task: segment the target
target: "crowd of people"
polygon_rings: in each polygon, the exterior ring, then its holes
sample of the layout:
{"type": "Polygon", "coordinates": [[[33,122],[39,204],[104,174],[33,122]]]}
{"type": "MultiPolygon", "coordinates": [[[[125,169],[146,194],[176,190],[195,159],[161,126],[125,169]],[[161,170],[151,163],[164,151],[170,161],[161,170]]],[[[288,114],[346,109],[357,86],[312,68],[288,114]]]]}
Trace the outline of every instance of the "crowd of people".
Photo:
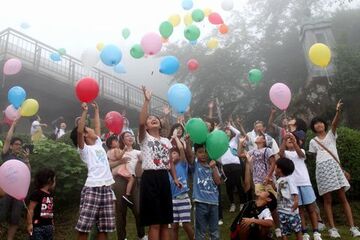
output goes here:
{"type": "MultiPolygon", "coordinates": [[[[101,134],[99,106],[95,103],[90,104],[94,108],[93,127],[87,122],[89,106],[85,103],[81,104],[82,114],[76,121],[76,126],[71,132],[70,136],[88,170],[87,178],[80,194],[79,217],[75,228],[78,233],[78,239],[88,239],[90,233],[97,235],[97,239],[107,239],[107,234],[116,230],[117,239],[122,240],[126,239],[126,216],[128,207],[134,215],[138,239],[162,240],[179,238],[179,230],[182,226],[188,239],[262,239],[286,238],[293,233],[299,239],[309,240],[311,235],[316,240],[322,240],[321,231],[325,228],[317,202],[317,198],[305,163],[306,155],[304,148],[307,127],[304,121],[298,118],[282,117],[280,127],[274,123],[276,109],[271,110],[267,130],[263,121],[255,121],[252,132],[245,132],[241,118],[230,119],[224,124],[216,123],[212,115],[214,104],[209,104],[209,115],[204,120],[210,132],[217,128],[223,130],[229,138],[229,148],[219,159],[211,159],[207,152],[206,143],[193,144],[189,136],[185,131],[185,116],[180,117],[176,124],[170,125],[170,109],[165,109],[163,117],[149,115],[148,110],[151,99],[151,92],[143,86],[144,103],[140,113],[138,132],[136,136],[127,123],[121,135],[101,134]],[[222,182],[226,187],[226,191],[230,204],[229,212],[239,212],[231,225],[228,236],[220,236],[219,226],[223,224],[221,190],[222,182]],[[310,220],[312,233],[307,229],[306,218],[310,220]],[[144,227],[148,227],[147,235],[144,227]]],[[[336,114],[329,128],[327,122],[317,117],[311,120],[310,127],[316,136],[310,142],[308,152],[316,155],[316,183],[318,195],[322,197],[329,235],[332,238],[341,238],[335,226],[332,203],[332,193],[336,192],[342,206],[352,237],[360,237],[360,233],[353,220],[352,211],[345,193],[350,187],[347,174],[341,167],[336,146],[336,130],[339,122],[342,105],[340,100],[336,107],[336,114]]],[[[35,175],[35,191],[30,194],[27,215],[27,229],[32,240],[53,239],[54,225],[54,201],[53,190],[56,184],[56,172],[50,169],[42,169],[35,175]]],[[[14,239],[24,206],[22,201],[17,200],[6,194],[0,200],[1,221],[8,217],[9,223],[7,231],[8,240],[14,239]]],[[[2,151],[2,160],[16,159],[22,161],[30,168],[29,151],[22,148],[22,140],[12,136],[18,120],[14,120],[7,134],[2,151]]],[[[58,138],[65,134],[66,125],[63,119],[58,119],[52,123],[55,127],[54,136],[58,138]]],[[[37,140],[41,127],[46,127],[39,118],[32,122],[32,135],[38,136],[32,140],[37,140]]]]}

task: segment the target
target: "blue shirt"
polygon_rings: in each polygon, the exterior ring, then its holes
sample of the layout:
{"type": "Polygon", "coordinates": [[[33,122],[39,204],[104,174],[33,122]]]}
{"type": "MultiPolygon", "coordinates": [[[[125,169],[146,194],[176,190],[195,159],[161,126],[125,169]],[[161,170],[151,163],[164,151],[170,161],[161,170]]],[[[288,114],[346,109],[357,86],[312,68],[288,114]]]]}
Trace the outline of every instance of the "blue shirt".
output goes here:
{"type": "Polygon", "coordinates": [[[179,181],[182,185],[182,188],[178,188],[175,184],[171,174],[169,174],[169,176],[171,187],[172,197],[175,198],[175,197],[188,192],[189,190],[189,188],[187,184],[188,172],[188,165],[187,161],[183,160],[182,160],[175,165],[176,174],[179,181]]]}
{"type": "Polygon", "coordinates": [[[218,198],[219,194],[218,192],[218,188],[213,179],[213,170],[209,166],[205,166],[200,163],[199,163],[196,158],[193,168],[192,166],[192,171],[194,172],[193,187],[193,198],[195,202],[200,202],[214,205],[218,205],[218,198]]]}

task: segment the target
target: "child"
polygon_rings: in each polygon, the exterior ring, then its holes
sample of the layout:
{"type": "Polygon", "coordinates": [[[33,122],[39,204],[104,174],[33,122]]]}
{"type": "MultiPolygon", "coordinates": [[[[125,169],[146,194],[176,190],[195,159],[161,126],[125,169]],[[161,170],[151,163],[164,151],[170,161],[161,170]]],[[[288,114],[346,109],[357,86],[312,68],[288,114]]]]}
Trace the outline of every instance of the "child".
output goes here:
{"type": "Polygon", "coordinates": [[[336,146],[336,139],[337,137],[336,130],[339,123],[342,104],[341,99],[337,104],[336,109],[336,113],[331,126],[331,130],[327,132],[328,125],[323,119],[316,117],[311,121],[311,130],[315,133],[316,137],[310,141],[309,148],[309,152],[316,153],[316,178],[319,195],[324,197],[324,209],[330,226],[329,233],[330,237],[335,238],[340,238],[340,235],[335,227],[332,210],[332,193],[337,191],[338,198],[342,204],[343,210],[345,214],[347,221],[350,226],[350,231],[353,237],[360,237],[360,232],[354,224],[351,207],[347,200],[345,193],[350,187],[350,185],[341,167],[336,146]]]}
{"type": "Polygon", "coordinates": [[[302,228],[303,236],[303,240],[308,240],[311,238],[307,232],[305,219],[304,212],[305,207],[310,218],[313,230],[313,234],[314,240],[321,240],[321,235],[318,229],[318,222],[316,210],[316,197],[312,186],[307,168],[305,162],[306,156],[304,150],[300,148],[301,143],[293,134],[288,133],[284,136],[284,140],[281,146],[279,154],[282,158],[284,157],[290,159],[294,164],[295,168],[294,172],[291,176],[294,182],[298,189],[299,197],[299,206],[302,228]]]}
{"type": "Polygon", "coordinates": [[[85,126],[85,123],[88,110],[88,106],[86,103],[82,103],[82,107],[83,111],[77,127],[71,132],[71,139],[76,147],[77,145],[81,160],[87,165],[88,171],[88,176],[82,191],[81,194],[80,215],[75,229],[78,231],[78,240],[86,240],[91,229],[96,223],[98,230],[98,239],[107,239],[107,233],[115,231],[115,213],[113,200],[114,200],[111,186],[114,182],[105,150],[102,146],[100,127],[100,122],[99,109],[96,103],[91,104],[93,105],[95,113],[94,120],[94,129],[85,126]]]}
{"type": "Polygon", "coordinates": [[[44,239],[51,240],[53,239],[54,226],[53,217],[54,204],[53,197],[53,191],[55,187],[56,183],[55,176],[55,172],[49,169],[42,169],[36,174],[35,179],[35,184],[36,190],[31,194],[30,199],[30,203],[28,207],[27,224],[27,230],[32,240],[40,240],[44,239]]]}
{"type": "Polygon", "coordinates": [[[174,165],[170,156],[170,150],[172,146],[169,140],[160,136],[161,124],[159,117],[148,115],[148,109],[151,98],[151,93],[143,85],[142,89],[144,94],[144,103],[140,115],[139,138],[141,153],[143,171],[140,190],[140,217],[142,226],[149,226],[148,239],[170,239],[170,231],[168,227],[173,221],[173,213],[171,189],[168,174],[169,170],[177,187],[181,188],[181,184],[177,179],[174,165]]]}
{"type": "MultiPolygon", "coordinates": [[[[181,223],[187,235],[189,240],[194,240],[194,232],[191,225],[191,201],[188,193],[190,189],[187,184],[188,172],[188,163],[186,160],[184,148],[178,137],[175,132],[172,138],[176,143],[177,147],[171,149],[170,153],[174,163],[176,171],[177,176],[183,187],[180,189],[176,186],[171,176],[169,176],[171,187],[172,192],[173,214],[174,221],[173,226],[173,239],[177,240],[178,238],[179,223],[181,223]]],[[[191,148],[190,144],[188,143],[188,147],[191,148]]],[[[187,138],[187,143],[190,140],[187,138]]]]}
{"type": "Polygon", "coordinates": [[[195,144],[194,147],[196,157],[196,161],[192,157],[192,171],[194,172],[193,179],[193,197],[195,204],[195,239],[200,240],[205,239],[207,234],[207,230],[209,227],[209,233],[210,239],[215,240],[221,239],[220,238],[218,223],[218,203],[219,205],[218,197],[219,193],[217,187],[221,182],[220,174],[216,166],[216,162],[212,160],[208,163],[209,158],[205,148],[205,145],[195,144]]]}
{"type": "Polygon", "coordinates": [[[286,158],[279,158],[276,162],[276,167],[275,174],[278,178],[276,182],[277,190],[277,199],[278,203],[277,206],[277,210],[279,215],[280,223],[280,227],[282,235],[282,240],[288,240],[287,235],[291,235],[291,232],[296,232],[296,240],[302,240],[301,224],[301,220],[299,215],[298,202],[298,193],[297,188],[290,176],[294,171],[295,166],[293,162],[286,158]]]}

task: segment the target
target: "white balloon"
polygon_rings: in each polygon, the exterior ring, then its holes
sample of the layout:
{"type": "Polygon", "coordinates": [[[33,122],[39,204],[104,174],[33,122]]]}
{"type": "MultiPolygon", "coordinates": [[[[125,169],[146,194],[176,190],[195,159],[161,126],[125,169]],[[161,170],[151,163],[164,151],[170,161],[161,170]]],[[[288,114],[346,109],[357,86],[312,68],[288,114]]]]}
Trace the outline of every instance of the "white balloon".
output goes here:
{"type": "Polygon", "coordinates": [[[229,11],[233,9],[234,5],[233,0],[223,0],[221,4],[222,9],[226,11],[229,11]]]}
{"type": "Polygon", "coordinates": [[[81,60],[85,68],[91,69],[93,67],[98,63],[100,59],[99,54],[99,53],[96,49],[88,48],[83,52],[81,56],[81,60]]]}

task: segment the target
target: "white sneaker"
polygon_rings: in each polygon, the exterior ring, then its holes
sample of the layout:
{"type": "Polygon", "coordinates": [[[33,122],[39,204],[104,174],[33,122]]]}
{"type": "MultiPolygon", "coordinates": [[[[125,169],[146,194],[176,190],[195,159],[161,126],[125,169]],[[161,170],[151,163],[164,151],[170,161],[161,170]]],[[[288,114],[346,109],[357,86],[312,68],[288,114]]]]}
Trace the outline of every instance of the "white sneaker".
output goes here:
{"type": "Polygon", "coordinates": [[[322,240],[321,235],[319,232],[315,232],[313,235],[313,239],[316,240],[322,240]]]}
{"type": "Polygon", "coordinates": [[[352,235],[352,237],[359,237],[360,236],[360,232],[358,228],[359,227],[352,227],[351,226],[350,231],[352,235]]]}
{"type": "Polygon", "coordinates": [[[308,233],[304,233],[303,236],[303,240],[310,240],[310,235],[308,233]]]}
{"type": "Polygon", "coordinates": [[[282,237],[281,230],[280,228],[276,228],[275,230],[275,234],[276,238],[281,238],[282,237]]]}
{"type": "Polygon", "coordinates": [[[340,234],[339,234],[337,229],[336,228],[332,228],[328,230],[328,232],[331,238],[340,238],[341,237],[340,234]]]}
{"type": "Polygon", "coordinates": [[[241,211],[244,206],[244,204],[240,204],[239,207],[239,211],[241,211]]]}
{"type": "Polygon", "coordinates": [[[318,229],[320,232],[326,229],[326,225],[324,223],[320,222],[318,222],[318,229]]]}
{"type": "Polygon", "coordinates": [[[224,224],[223,222],[224,221],[220,219],[218,222],[219,227],[220,226],[224,224]]]}
{"type": "Polygon", "coordinates": [[[141,240],[148,240],[148,236],[146,235],[143,237],[138,239],[141,240]]]}
{"type": "Polygon", "coordinates": [[[236,206],[233,202],[230,207],[229,213],[230,212],[232,213],[235,212],[236,208],[236,206]]]}

